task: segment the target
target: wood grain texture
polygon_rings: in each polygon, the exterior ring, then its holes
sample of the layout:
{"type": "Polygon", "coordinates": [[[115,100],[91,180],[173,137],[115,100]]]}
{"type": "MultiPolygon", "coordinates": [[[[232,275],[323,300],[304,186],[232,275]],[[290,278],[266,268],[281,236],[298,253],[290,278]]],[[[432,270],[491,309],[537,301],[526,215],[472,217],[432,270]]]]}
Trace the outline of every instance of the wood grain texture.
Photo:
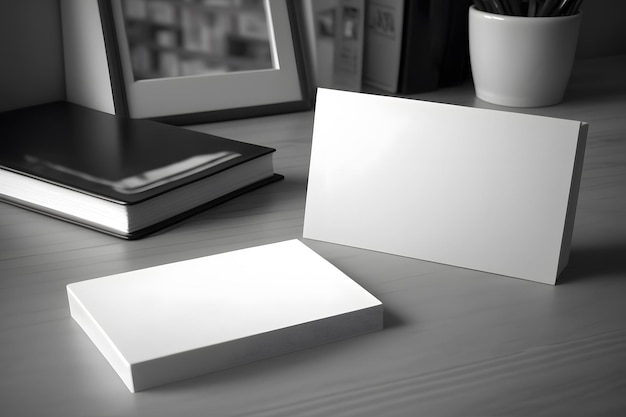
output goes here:
{"type": "MultiPolygon", "coordinates": [[[[0,414],[10,416],[355,416],[560,415],[577,416],[622,415],[626,410],[626,304],[623,300],[626,289],[626,123],[626,56],[577,62],[565,101],[556,106],[518,111],[590,122],[590,127],[569,264],[556,287],[305,239],[306,242],[385,304],[385,328],[379,332],[273,358],[130,395],[108,364],[69,316],[65,285],[76,281],[260,244],[301,237],[314,113],[307,112],[189,127],[195,129],[277,148],[276,171],[286,176],[285,180],[244,195],[146,239],[127,242],[0,203],[0,414]]],[[[501,108],[476,100],[471,84],[415,96],[422,99],[489,108],[501,108]]]]}

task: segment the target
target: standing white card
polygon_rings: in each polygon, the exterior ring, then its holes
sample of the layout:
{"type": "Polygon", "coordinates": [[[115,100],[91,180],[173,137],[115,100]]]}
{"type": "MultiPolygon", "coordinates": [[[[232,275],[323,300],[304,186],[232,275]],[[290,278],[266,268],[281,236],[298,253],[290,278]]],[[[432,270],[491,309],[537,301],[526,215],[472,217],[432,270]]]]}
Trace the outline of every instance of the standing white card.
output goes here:
{"type": "Polygon", "coordinates": [[[337,268],[297,239],[173,263],[70,284],[67,288],[71,315],[87,334],[115,370],[131,392],[272,356],[381,329],[383,317],[383,304],[337,268]]]}
{"type": "Polygon", "coordinates": [[[319,89],[317,96],[303,236],[309,238],[551,284],[555,284],[568,259],[588,125],[582,122],[499,111],[473,108],[376,95],[319,89]]]}

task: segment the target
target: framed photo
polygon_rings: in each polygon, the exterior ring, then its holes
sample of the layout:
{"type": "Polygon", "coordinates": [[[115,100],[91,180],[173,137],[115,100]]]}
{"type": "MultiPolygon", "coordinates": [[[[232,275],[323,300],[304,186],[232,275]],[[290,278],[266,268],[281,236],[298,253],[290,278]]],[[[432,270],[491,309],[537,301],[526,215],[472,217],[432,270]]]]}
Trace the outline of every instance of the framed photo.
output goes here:
{"type": "Polygon", "coordinates": [[[285,0],[98,0],[115,110],[115,114],[123,114],[133,118],[148,118],[175,124],[189,124],[306,110],[312,108],[313,96],[304,38],[299,21],[301,17],[293,1],[285,0]]]}

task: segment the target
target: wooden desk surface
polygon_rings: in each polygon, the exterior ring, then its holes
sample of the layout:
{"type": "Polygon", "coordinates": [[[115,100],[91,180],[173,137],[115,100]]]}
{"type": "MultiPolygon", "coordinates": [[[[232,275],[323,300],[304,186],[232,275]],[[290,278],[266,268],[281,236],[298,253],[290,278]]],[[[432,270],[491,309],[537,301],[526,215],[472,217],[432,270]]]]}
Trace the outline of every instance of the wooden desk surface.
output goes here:
{"type": "MultiPolygon", "coordinates": [[[[557,106],[516,111],[588,121],[590,127],[570,261],[557,287],[309,240],[303,240],[379,298],[386,306],[385,329],[379,332],[270,359],[131,395],[99,352],[69,316],[65,287],[68,283],[149,266],[302,236],[304,207],[313,118],[313,112],[291,114],[192,127],[202,131],[276,147],[276,168],[286,179],[205,212],[173,228],[143,240],[127,242],[0,203],[0,416],[337,416],[578,415],[626,415],[626,115],[626,56],[577,62],[565,101],[557,106]]],[[[422,99],[498,109],[475,98],[471,85],[418,95],[422,99]]]]}

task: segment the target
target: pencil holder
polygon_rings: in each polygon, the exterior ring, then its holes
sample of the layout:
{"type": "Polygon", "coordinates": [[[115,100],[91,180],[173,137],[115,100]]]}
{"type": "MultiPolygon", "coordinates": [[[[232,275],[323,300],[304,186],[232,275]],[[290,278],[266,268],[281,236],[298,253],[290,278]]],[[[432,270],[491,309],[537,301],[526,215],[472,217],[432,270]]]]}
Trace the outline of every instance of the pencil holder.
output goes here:
{"type": "Polygon", "coordinates": [[[537,107],[553,105],[562,101],[571,74],[582,16],[581,12],[570,16],[548,17],[527,17],[496,14],[480,11],[471,5],[469,13],[469,41],[471,68],[476,94],[479,99],[499,105],[518,107],[537,107]]]}

